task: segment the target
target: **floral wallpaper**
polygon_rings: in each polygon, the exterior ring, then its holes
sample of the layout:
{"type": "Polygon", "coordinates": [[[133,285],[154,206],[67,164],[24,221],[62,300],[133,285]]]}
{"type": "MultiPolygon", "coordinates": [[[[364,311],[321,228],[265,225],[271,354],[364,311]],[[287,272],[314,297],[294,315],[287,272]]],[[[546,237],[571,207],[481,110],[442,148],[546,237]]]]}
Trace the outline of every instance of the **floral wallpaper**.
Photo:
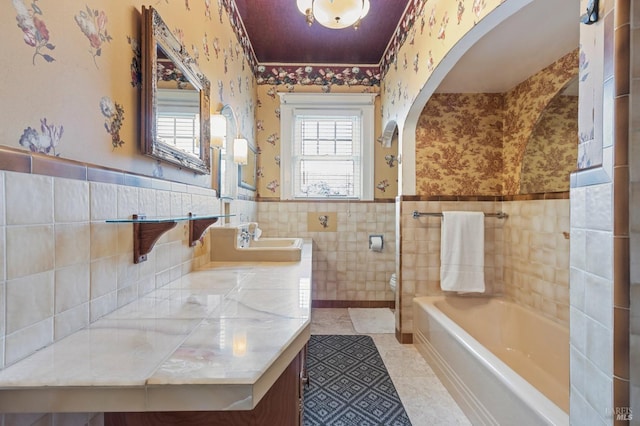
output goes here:
{"type": "MultiPolygon", "coordinates": [[[[542,112],[556,94],[572,79],[578,74],[578,49],[576,49],[523,82],[505,95],[504,150],[503,154],[504,162],[504,186],[503,193],[507,195],[518,194],[520,190],[520,176],[522,168],[522,162],[529,138],[542,112]]],[[[573,163],[574,169],[577,164],[573,163]]]]}
{"type": "Polygon", "coordinates": [[[504,96],[500,94],[434,94],[427,103],[420,117],[416,131],[416,169],[417,191],[419,195],[499,195],[502,190],[502,174],[503,164],[502,154],[503,144],[504,96]]]}
{"type": "Polygon", "coordinates": [[[414,101],[441,60],[462,37],[489,13],[506,0],[411,0],[407,12],[396,31],[383,58],[381,69],[383,80],[381,86],[382,103],[384,107],[383,122],[394,120],[402,127],[406,116],[414,101]]]}
{"type": "MultiPolygon", "coordinates": [[[[243,64],[245,60],[248,64],[248,68],[253,71],[257,68],[257,59],[254,53],[248,36],[246,33],[234,0],[218,0],[218,6],[220,21],[221,24],[223,22],[222,11],[223,6],[227,12],[231,27],[235,33],[235,34],[238,41],[232,49],[232,44],[229,45],[229,49],[226,53],[230,56],[234,51],[237,58],[241,55],[241,51],[244,52],[243,57],[243,64]]],[[[242,69],[244,72],[244,64],[242,69]]]]}
{"type": "Polygon", "coordinates": [[[47,123],[47,118],[40,119],[40,132],[28,126],[23,132],[19,140],[19,144],[32,152],[47,154],[54,156],[60,156],[60,153],[55,151],[64,133],[64,129],[62,125],[58,126],[52,123],[47,123]]]}
{"type": "Polygon", "coordinates": [[[382,59],[381,66],[382,75],[384,76],[390,67],[394,66],[397,71],[397,59],[400,48],[408,38],[411,44],[415,43],[416,28],[413,28],[420,17],[420,33],[424,31],[425,20],[424,9],[427,0],[410,0],[408,7],[393,35],[382,59]]]}
{"type": "MultiPolygon", "coordinates": [[[[257,176],[257,196],[261,198],[280,198],[280,99],[277,92],[291,91],[324,93],[323,86],[295,84],[291,89],[285,85],[262,85],[257,86],[258,95],[256,117],[258,163],[257,176]]],[[[394,143],[390,148],[383,147],[381,143],[382,124],[380,120],[381,116],[381,103],[377,96],[375,108],[374,140],[369,142],[375,144],[374,157],[374,199],[394,199],[398,192],[398,169],[397,164],[398,144],[394,143]]],[[[350,85],[331,85],[331,92],[377,92],[378,88],[374,86],[350,85]]]]}
{"type": "MultiPolygon", "coordinates": [[[[4,96],[18,101],[1,105],[0,137],[4,144],[112,167],[121,167],[145,175],[153,175],[160,168],[156,162],[139,154],[138,119],[140,87],[140,0],[112,2],[106,0],[70,1],[55,4],[38,0],[11,0],[0,5],[4,54],[13,59],[5,71],[16,77],[0,84],[4,96]],[[44,117],[48,126],[64,129],[64,137],[48,130],[34,130],[44,117]],[[102,99],[109,99],[114,108],[103,108],[102,99]]],[[[216,112],[225,104],[231,105],[237,113],[242,132],[259,150],[259,196],[278,197],[280,182],[278,91],[380,91],[376,128],[375,197],[392,198],[397,194],[398,147],[386,148],[379,143],[379,133],[385,124],[394,119],[402,129],[404,117],[430,74],[455,42],[486,15],[501,4],[502,0],[411,0],[409,7],[389,46],[381,67],[259,66],[252,55],[249,42],[239,23],[235,3],[230,0],[207,1],[153,0],[152,4],[175,33],[212,83],[212,112],[216,112]]],[[[518,188],[520,169],[506,164],[520,162],[526,144],[518,140],[505,147],[503,192],[518,188]]],[[[170,165],[164,165],[162,176],[207,186],[212,182],[210,176],[192,176],[170,165]]],[[[460,190],[474,187],[473,179],[462,176],[457,184],[460,190]]],[[[498,190],[499,182],[482,181],[482,185],[498,190]]],[[[492,157],[482,159],[495,168],[498,160],[492,157]]],[[[417,172],[427,175],[434,170],[424,169],[417,172]]],[[[465,162],[462,157],[456,168],[465,162]]],[[[507,107],[519,108],[506,102],[507,107]]]]}
{"type": "Polygon", "coordinates": [[[48,62],[52,62],[56,60],[52,55],[52,51],[55,50],[55,45],[50,42],[50,34],[44,19],[44,12],[38,4],[38,0],[34,0],[28,7],[23,0],[13,0],[12,2],[16,12],[16,17],[17,25],[22,31],[23,39],[26,44],[34,48],[35,52],[33,53],[32,62],[35,66],[37,57],[41,57],[48,62]]]}
{"type": "Polygon", "coordinates": [[[578,149],[578,96],[558,95],[548,104],[533,131],[526,147],[522,163],[522,170],[520,186],[520,193],[532,193],[569,191],[569,175],[576,170],[578,149]]]}
{"type": "Polygon", "coordinates": [[[100,101],[100,109],[105,119],[104,125],[105,129],[111,136],[111,142],[114,150],[115,149],[122,146],[125,142],[120,137],[120,131],[124,117],[124,110],[121,105],[113,101],[108,97],[104,96],[100,101]]]}
{"type": "Polygon", "coordinates": [[[111,42],[112,38],[108,33],[106,26],[108,21],[107,16],[104,11],[94,10],[86,6],[85,10],[81,10],[74,17],[77,24],[90,43],[90,47],[89,52],[92,56],[94,64],[98,69],[97,57],[101,56],[103,45],[104,43],[111,42]]]}
{"type": "Polygon", "coordinates": [[[512,195],[524,192],[568,191],[568,174],[576,168],[577,154],[577,101],[562,99],[546,108],[550,101],[577,73],[577,50],[563,57],[523,82],[507,93],[499,94],[433,94],[423,109],[416,130],[416,190],[419,195],[512,195]],[[545,108],[557,116],[545,118],[536,126],[545,108]],[[520,172],[527,174],[526,188],[520,188],[520,172]],[[536,131],[533,142],[529,142],[535,127],[536,131]],[[564,138],[562,143],[557,143],[556,138],[564,138]],[[525,149],[529,152],[525,162],[525,149]],[[550,127],[557,123],[560,128],[550,127]]]}
{"type": "Polygon", "coordinates": [[[211,176],[186,172],[175,166],[156,161],[140,154],[139,115],[141,76],[140,42],[141,38],[141,7],[148,4],[156,9],[212,84],[211,101],[212,113],[218,112],[225,103],[231,105],[237,113],[243,135],[254,143],[255,139],[254,119],[256,99],[255,80],[251,58],[247,57],[234,27],[235,18],[228,16],[234,5],[230,0],[154,0],[146,2],[139,0],[72,0],[61,2],[38,0],[9,0],[0,4],[0,34],[2,38],[4,56],[12,58],[4,67],[13,77],[0,82],[0,94],[12,101],[0,104],[0,143],[12,147],[123,170],[207,187],[211,187],[211,176]]]}

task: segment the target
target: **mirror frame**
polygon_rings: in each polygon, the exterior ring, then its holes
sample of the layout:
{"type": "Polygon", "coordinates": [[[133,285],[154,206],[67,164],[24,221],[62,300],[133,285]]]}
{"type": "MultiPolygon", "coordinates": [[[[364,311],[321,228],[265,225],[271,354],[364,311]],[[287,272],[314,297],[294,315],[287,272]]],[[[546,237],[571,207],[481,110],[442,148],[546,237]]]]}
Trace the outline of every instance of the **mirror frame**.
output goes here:
{"type": "Polygon", "coordinates": [[[193,171],[200,174],[210,174],[211,170],[210,155],[210,82],[200,70],[194,60],[167,26],[154,8],[142,6],[142,17],[143,21],[141,51],[142,59],[141,126],[141,149],[142,153],[162,161],[168,162],[193,171]],[[156,119],[158,106],[157,61],[157,46],[161,46],[165,54],[180,70],[200,94],[200,152],[197,156],[158,140],[156,119]]]}
{"type": "Polygon", "coordinates": [[[247,189],[254,191],[257,189],[257,151],[255,147],[250,143],[248,143],[248,158],[247,165],[238,165],[238,186],[242,188],[247,189]],[[250,177],[253,181],[253,184],[246,179],[246,175],[250,175],[250,177]],[[252,164],[254,168],[250,168],[252,164]]]}

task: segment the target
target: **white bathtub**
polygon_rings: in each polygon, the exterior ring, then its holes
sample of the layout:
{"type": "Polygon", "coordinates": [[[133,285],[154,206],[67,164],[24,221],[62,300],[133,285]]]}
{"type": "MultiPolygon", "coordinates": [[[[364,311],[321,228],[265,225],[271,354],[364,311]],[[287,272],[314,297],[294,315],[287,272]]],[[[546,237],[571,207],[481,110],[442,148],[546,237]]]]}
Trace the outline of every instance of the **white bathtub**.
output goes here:
{"type": "Polygon", "coordinates": [[[569,425],[569,334],[568,329],[541,316],[532,311],[500,298],[462,297],[419,297],[414,299],[414,344],[426,359],[473,424],[523,425],[569,425]]]}

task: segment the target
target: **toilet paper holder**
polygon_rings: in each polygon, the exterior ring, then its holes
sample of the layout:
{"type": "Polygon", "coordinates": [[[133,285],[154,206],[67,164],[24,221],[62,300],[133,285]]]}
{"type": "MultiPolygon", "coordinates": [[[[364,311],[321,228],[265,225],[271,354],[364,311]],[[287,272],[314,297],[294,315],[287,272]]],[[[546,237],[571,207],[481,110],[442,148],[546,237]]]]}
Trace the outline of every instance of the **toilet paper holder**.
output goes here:
{"type": "Polygon", "coordinates": [[[383,235],[379,234],[371,234],[373,235],[369,235],[369,249],[376,252],[381,252],[384,246],[383,235]]]}

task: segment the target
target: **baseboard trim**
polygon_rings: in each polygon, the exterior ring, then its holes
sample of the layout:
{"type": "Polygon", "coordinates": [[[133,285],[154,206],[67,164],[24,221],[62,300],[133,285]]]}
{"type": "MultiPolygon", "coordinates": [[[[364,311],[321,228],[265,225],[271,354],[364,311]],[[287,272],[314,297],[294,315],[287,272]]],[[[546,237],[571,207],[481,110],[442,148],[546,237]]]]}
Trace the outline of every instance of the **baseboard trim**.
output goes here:
{"type": "Polygon", "coordinates": [[[363,301],[351,300],[312,300],[312,308],[386,308],[395,309],[395,301],[369,301],[365,300],[363,301]]]}
{"type": "Polygon", "coordinates": [[[395,331],[395,336],[398,342],[402,344],[412,344],[413,342],[413,334],[411,333],[401,333],[397,328],[395,331]]]}

